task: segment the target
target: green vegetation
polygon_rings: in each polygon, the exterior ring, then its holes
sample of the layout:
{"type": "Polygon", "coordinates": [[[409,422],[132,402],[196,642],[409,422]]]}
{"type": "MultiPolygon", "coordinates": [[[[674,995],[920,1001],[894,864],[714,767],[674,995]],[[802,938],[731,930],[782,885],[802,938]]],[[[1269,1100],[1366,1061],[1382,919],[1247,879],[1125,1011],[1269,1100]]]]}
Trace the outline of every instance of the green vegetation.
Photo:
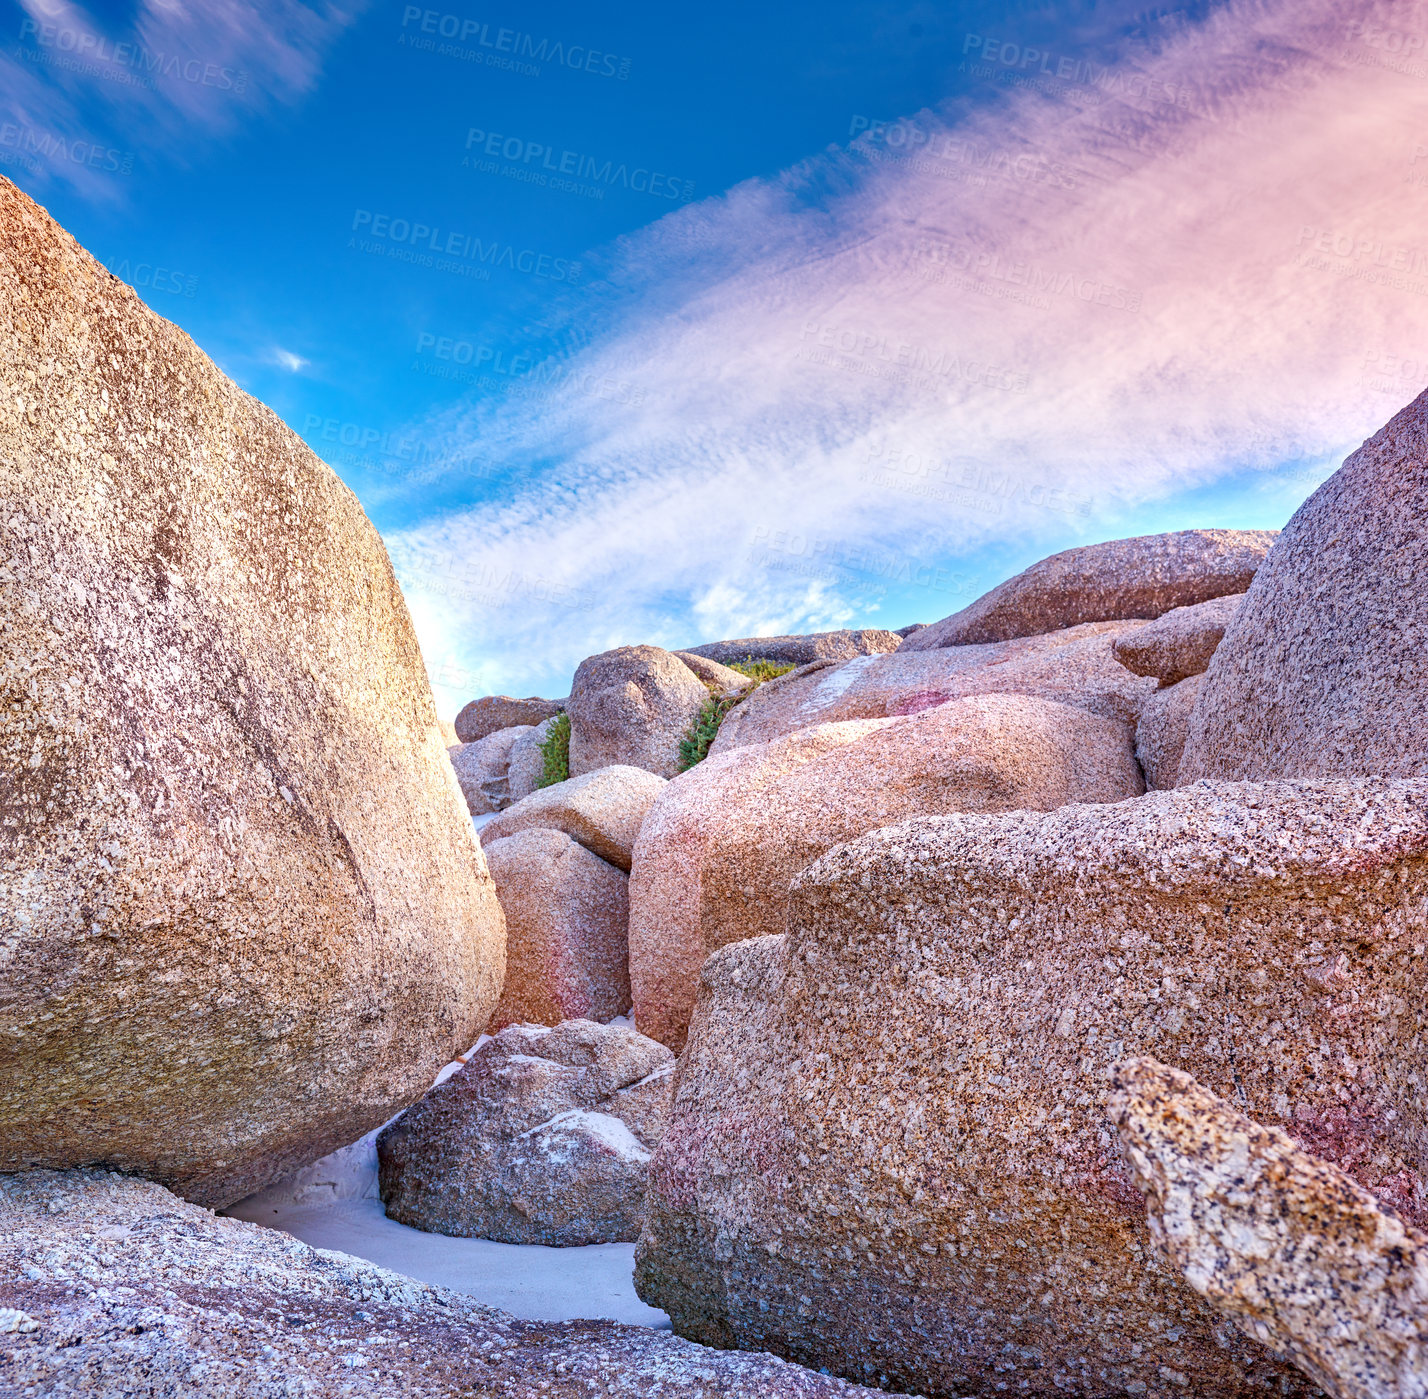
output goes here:
{"type": "Polygon", "coordinates": [[[568,714],[562,712],[551,723],[546,737],[540,745],[543,761],[543,772],[537,784],[538,788],[548,787],[570,779],[569,758],[571,723],[568,714]]]}
{"type": "Polygon", "coordinates": [[[792,670],[793,666],[747,657],[742,661],[732,663],[729,668],[751,678],[755,682],[734,696],[721,697],[712,692],[679,745],[680,771],[687,771],[706,757],[724,719],[730,712],[763,684],[792,670]]]}
{"type": "Polygon", "coordinates": [[[777,663],[769,660],[746,657],[745,660],[733,663],[728,667],[752,678],[760,684],[789,672],[795,668],[791,665],[777,663]]]}

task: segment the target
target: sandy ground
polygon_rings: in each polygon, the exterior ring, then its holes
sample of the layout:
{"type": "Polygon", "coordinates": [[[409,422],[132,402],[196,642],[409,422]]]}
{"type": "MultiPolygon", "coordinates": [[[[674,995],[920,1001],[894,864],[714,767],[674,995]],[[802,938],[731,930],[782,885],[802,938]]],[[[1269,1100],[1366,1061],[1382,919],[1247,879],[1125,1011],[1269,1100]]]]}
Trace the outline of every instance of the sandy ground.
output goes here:
{"type": "MultiPolygon", "coordinates": [[[[605,1244],[568,1248],[509,1244],[423,1232],[387,1219],[378,1196],[375,1132],[228,1209],[226,1214],[285,1231],[312,1246],[347,1253],[414,1278],[473,1295],[483,1302],[529,1320],[607,1319],[664,1329],[670,1327],[666,1314],[641,1303],[632,1286],[634,1244],[605,1244]]],[[[441,1071],[437,1083],[464,1066],[456,1060],[441,1071]]]]}

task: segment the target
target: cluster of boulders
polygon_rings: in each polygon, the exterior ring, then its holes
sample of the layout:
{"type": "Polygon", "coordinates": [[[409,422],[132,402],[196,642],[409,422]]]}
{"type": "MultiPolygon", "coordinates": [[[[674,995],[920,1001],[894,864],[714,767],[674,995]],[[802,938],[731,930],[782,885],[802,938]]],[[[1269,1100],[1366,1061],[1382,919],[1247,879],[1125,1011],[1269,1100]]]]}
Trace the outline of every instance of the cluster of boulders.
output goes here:
{"type": "Polygon", "coordinates": [[[1417,1399],[1428,1393],[1428,1019],[1428,612],[1413,587],[1428,568],[1428,395],[1399,414],[1304,505],[1283,532],[1192,530],[1077,548],[1047,559],[931,626],[610,650],[582,661],[564,700],[478,698],[443,732],[381,541],[331,471],[8,184],[0,179],[0,678],[0,851],[0,1386],[28,1392],[837,1395],[875,1387],[934,1395],[1339,1396],[1417,1399]],[[559,1246],[637,1239],[636,1286],[686,1340],[601,1323],[531,1324],[210,1212],[376,1130],[380,1192],[391,1217],[430,1231],[559,1246]]]}

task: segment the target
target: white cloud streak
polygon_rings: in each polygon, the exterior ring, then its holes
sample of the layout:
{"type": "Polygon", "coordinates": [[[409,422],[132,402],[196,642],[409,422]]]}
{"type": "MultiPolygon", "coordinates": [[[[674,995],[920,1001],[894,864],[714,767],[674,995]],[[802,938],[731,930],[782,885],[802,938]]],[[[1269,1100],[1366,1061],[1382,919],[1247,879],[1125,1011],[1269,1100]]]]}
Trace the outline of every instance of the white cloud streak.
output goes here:
{"type": "Polygon", "coordinates": [[[769,181],[751,181],[629,237],[609,257],[615,305],[549,396],[467,406],[432,426],[469,465],[507,482],[490,500],[394,534],[388,542],[412,601],[444,711],[485,688],[554,686],[582,656],[608,646],[876,622],[880,583],[930,580],[925,621],[958,608],[956,559],[981,546],[1035,537],[1058,547],[1099,536],[1128,510],[1248,469],[1297,472],[1304,485],[1423,388],[1412,360],[1428,313],[1428,65],[1416,6],[1360,6],[1351,22],[1332,0],[1230,8],[1156,53],[1132,53],[1092,88],[1053,81],[956,122],[925,111],[769,181]],[[1022,505],[996,504],[1008,478],[1022,505]]]}
{"type": "Polygon", "coordinates": [[[180,163],[194,138],[230,131],[265,109],[291,104],[313,88],[327,51],[367,1],[308,4],[284,0],[141,0],[131,25],[122,29],[68,0],[21,0],[22,16],[0,57],[0,168],[25,170],[29,187],[52,181],[70,184],[91,197],[115,197],[120,187],[114,178],[151,154],[180,163]]]}

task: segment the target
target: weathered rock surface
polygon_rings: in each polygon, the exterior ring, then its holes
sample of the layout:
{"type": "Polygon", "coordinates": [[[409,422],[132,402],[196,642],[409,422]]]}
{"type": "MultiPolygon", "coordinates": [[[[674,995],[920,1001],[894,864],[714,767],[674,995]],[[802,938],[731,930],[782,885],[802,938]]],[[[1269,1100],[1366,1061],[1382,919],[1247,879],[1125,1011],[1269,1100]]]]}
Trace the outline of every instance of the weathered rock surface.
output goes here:
{"type": "Polygon", "coordinates": [[[449,750],[450,761],[470,814],[481,815],[503,810],[512,803],[509,788],[509,764],[516,743],[535,732],[530,726],[499,730],[471,743],[449,750]]]}
{"type": "Polygon", "coordinates": [[[679,770],[679,743],[709,698],[709,690],[682,661],[669,652],[653,646],[626,646],[585,659],[577,668],[567,709],[571,719],[570,772],[572,778],[613,764],[636,766],[669,779],[679,770]]]}
{"type": "Polygon", "coordinates": [[[455,725],[458,740],[463,743],[475,743],[500,730],[536,726],[560,713],[564,707],[560,702],[534,697],[519,699],[503,695],[481,697],[468,703],[457,715],[455,725]]]}
{"type": "Polygon", "coordinates": [[[1061,632],[989,645],[949,647],[928,651],[863,657],[844,663],[816,663],[767,683],[728,713],[710,750],[712,756],[822,723],[913,714],[957,698],[990,693],[1016,693],[1066,703],[1135,726],[1144,700],[1157,689],[1153,680],[1131,674],[1113,655],[1112,643],[1143,623],[1123,622],[1088,624],[1061,632]]]}
{"type": "Polygon", "coordinates": [[[747,688],[753,683],[752,678],[725,665],[692,652],[672,652],[684,664],[713,692],[722,696],[735,694],[747,688]]]}
{"type": "Polygon", "coordinates": [[[100,1172],[34,1172],[0,1178],[0,1304],[22,1317],[0,1341],[0,1386],[7,1394],[53,1396],[220,1396],[231,1399],[300,1395],[313,1399],[390,1399],[394,1394],[434,1399],[526,1399],[537,1393],[556,1399],[584,1399],[593,1392],[642,1399],[773,1399],[830,1399],[874,1393],[762,1355],[711,1351],[659,1331],[602,1321],[529,1322],[339,1253],[313,1249],[280,1231],[214,1215],[186,1203],[155,1184],[100,1172]]]}
{"type": "Polygon", "coordinates": [[[1175,608],[1115,642],[1112,647],[1116,658],[1135,674],[1156,677],[1165,687],[1202,673],[1207,669],[1228,625],[1233,621],[1244,595],[1237,593],[1187,607],[1175,608]]]}
{"type": "Polygon", "coordinates": [[[902,638],[896,633],[874,628],[856,630],[843,630],[802,635],[748,638],[707,643],[688,648],[682,653],[706,657],[726,665],[750,659],[800,666],[818,660],[843,661],[859,656],[879,654],[897,650],[902,638]]]}
{"type": "Polygon", "coordinates": [[[563,831],[593,853],[628,873],[631,867],[634,844],[649,809],[667,785],[667,780],[636,767],[615,765],[544,788],[506,810],[483,829],[482,840],[486,844],[523,830],[539,828],[563,831]]]}
{"type": "Polygon", "coordinates": [[[1180,781],[1203,777],[1261,780],[1367,774],[1428,776],[1428,611],[1419,582],[1428,572],[1428,397],[1427,393],[1408,406],[1349,458],[1294,514],[1216,654],[1185,750],[1180,781]]]}
{"type": "Polygon", "coordinates": [[[1184,1073],[1145,1057],[1115,1067],[1109,1108],[1134,1177],[1147,1201],[1149,1231],[1158,1251],[1203,1298],[1247,1335],[1287,1355],[1330,1393],[1345,1399],[1414,1399],[1428,1391],[1428,1236],[1400,1221],[1343,1171],[1302,1148],[1287,1132],[1258,1125],[1184,1073]]]}
{"type": "Polygon", "coordinates": [[[920,651],[956,645],[981,644],[1047,633],[1089,622],[1157,618],[1172,609],[1197,604],[1220,596],[1244,593],[1275,539],[1276,531],[1211,529],[1182,531],[1108,542],[1066,550],[1041,561],[998,586],[960,612],[920,630],[902,641],[902,651],[920,651]]]}
{"type": "Polygon", "coordinates": [[[785,930],[790,882],[799,871],[828,849],[867,831],[920,815],[1019,809],[1049,810],[1069,802],[1114,802],[1140,795],[1144,790],[1127,726],[1066,705],[1023,696],[997,694],[950,702],[914,716],[828,725],[709,759],[672,782],[654,805],[639,841],[631,885],[630,972],[637,1026],[677,1050],[683,1045],[705,956],[730,942],[785,930]]]}
{"type": "Polygon", "coordinates": [[[509,1026],[480,1047],[465,1068],[437,1086],[378,1138],[381,1195],[391,1218],[429,1231],[509,1242],[569,1245],[633,1240],[639,1232],[649,1159],[665,1125],[673,1079],[674,1057],[666,1047],[628,1029],[573,1018],[552,1029],[530,1025],[509,1026]]]}
{"type": "Polygon", "coordinates": [[[505,984],[489,1022],[492,1029],[522,1021],[552,1025],[574,1018],[610,1019],[627,1011],[631,1004],[627,946],[628,908],[627,875],[556,829],[529,828],[498,840],[489,838],[489,827],[481,834],[486,856],[506,920],[507,944],[505,984]]]}
{"type": "Polygon", "coordinates": [[[437,1068],[478,1033],[500,988],[504,934],[500,911],[448,764],[420,651],[382,543],[349,490],[276,416],[228,381],[180,330],[159,318],[12,185],[0,178],[0,857],[0,1171],[100,1162],[157,1178],[203,1204],[222,1205],[359,1136],[423,1090],[437,1068]]]}
{"type": "Polygon", "coordinates": [[[1196,675],[1157,692],[1146,699],[1136,731],[1136,756],[1144,774],[1147,787],[1153,790],[1164,790],[1178,786],[1179,766],[1192,715],[1203,688],[1204,675],[1196,675]]]}
{"type": "Polygon", "coordinates": [[[1249,785],[1203,783],[1110,806],[1069,806],[1048,814],[930,817],[879,830],[830,851],[793,881],[788,934],[735,943],[710,956],[680,1070],[676,1104],[653,1168],[635,1281],[643,1298],[668,1310],[681,1334],[776,1351],[848,1375],[888,1374],[892,1387],[951,1393],[1105,1394],[1308,1395],[1314,1387],[1282,1359],[1244,1339],[1152,1256],[1144,1215],[1103,1116],[1108,1069],[1124,1058],[1153,1052],[1335,1162],[1409,1221],[1423,1218],[1425,953],[1428,942],[1428,784],[1370,781],[1249,785]]]}
{"type": "Polygon", "coordinates": [[[516,805],[539,790],[545,767],[545,759],[542,747],[557,716],[552,716],[516,739],[509,750],[506,772],[506,794],[511,805],[516,805]]]}

